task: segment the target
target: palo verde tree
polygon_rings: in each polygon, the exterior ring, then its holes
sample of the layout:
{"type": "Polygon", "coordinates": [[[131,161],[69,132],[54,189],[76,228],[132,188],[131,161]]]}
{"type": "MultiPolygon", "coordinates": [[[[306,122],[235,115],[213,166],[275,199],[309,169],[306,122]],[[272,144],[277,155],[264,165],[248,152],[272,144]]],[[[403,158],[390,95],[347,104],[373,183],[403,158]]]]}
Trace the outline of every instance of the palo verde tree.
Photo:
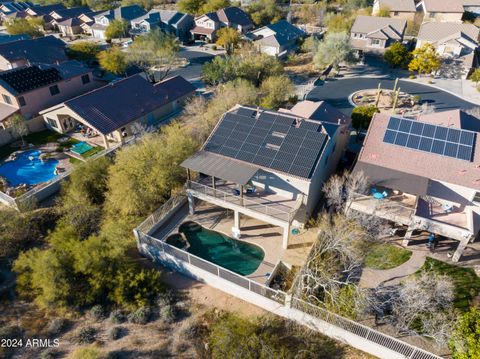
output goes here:
{"type": "Polygon", "coordinates": [[[97,56],[100,66],[105,70],[117,75],[123,75],[128,67],[127,59],[125,54],[119,46],[113,46],[106,50],[99,52],[97,56]]]}
{"type": "Polygon", "coordinates": [[[409,64],[412,59],[412,54],[408,50],[402,43],[396,42],[391,46],[387,49],[384,55],[384,59],[390,66],[394,67],[398,67],[407,68],[409,64]]]}
{"type": "Polygon", "coordinates": [[[432,44],[428,43],[421,47],[414,50],[412,54],[413,58],[408,66],[409,71],[413,72],[417,72],[420,74],[432,74],[439,70],[442,64],[440,56],[437,53],[435,48],[432,44]]]}
{"type": "Polygon", "coordinates": [[[229,55],[233,53],[234,49],[236,46],[240,41],[240,36],[239,32],[234,29],[229,27],[227,27],[220,29],[217,33],[218,37],[216,43],[224,48],[229,55]]]}

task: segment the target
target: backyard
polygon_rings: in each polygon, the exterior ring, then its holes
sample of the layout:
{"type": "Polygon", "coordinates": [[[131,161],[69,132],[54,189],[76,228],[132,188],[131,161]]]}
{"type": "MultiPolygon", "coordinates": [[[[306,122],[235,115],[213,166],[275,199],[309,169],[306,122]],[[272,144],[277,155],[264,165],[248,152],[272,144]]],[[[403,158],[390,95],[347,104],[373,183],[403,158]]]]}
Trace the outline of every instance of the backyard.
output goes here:
{"type": "Polygon", "coordinates": [[[412,255],[411,251],[395,246],[391,244],[375,244],[370,250],[365,259],[365,266],[369,268],[385,270],[394,268],[399,266],[409,260],[412,255]]]}

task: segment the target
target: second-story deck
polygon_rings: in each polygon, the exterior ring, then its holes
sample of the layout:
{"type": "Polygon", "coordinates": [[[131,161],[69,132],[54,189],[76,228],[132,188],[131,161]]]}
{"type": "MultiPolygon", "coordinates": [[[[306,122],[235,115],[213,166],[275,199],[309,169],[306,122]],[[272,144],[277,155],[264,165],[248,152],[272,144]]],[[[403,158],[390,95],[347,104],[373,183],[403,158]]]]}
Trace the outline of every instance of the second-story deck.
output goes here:
{"type": "Polygon", "coordinates": [[[300,205],[301,198],[295,199],[287,198],[272,192],[266,191],[258,187],[255,192],[250,192],[244,191],[243,196],[240,192],[241,190],[237,184],[227,181],[219,179],[215,179],[215,188],[213,188],[212,177],[206,177],[196,181],[187,181],[187,190],[198,197],[208,201],[209,198],[233,206],[241,207],[246,210],[255,212],[259,214],[268,216],[285,223],[290,223],[293,219],[297,210],[300,205]]]}

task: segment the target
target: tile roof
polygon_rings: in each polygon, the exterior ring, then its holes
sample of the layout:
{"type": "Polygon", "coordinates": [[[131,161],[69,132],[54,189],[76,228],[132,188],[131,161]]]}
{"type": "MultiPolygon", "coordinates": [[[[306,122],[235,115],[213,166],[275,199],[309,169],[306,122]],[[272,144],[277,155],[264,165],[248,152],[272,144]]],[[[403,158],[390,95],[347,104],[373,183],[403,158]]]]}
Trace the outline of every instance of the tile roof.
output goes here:
{"type": "Polygon", "coordinates": [[[356,18],[351,30],[352,33],[362,33],[366,34],[375,32],[381,30],[387,29],[389,35],[396,33],[398,37],[398,35],[402,36],[405,30],[407,24],[406,20],[400,19],[396,19],[384,17],[368,16],[359,15],[356,18]]]}
{"type": "Polygon", "coordinates": [[[330,138],[321,121],[302,118],[288,113],[237,105],[225,113],[203,146],[202,150],[258,167],[283,173],[304,179],[310,179],[323,155],[325,147],[330,138]]]}
{"type": "MultiPolygon", "coordinates": [[[[390,144],[382,142],[390,116],[383,114],[376,114],[372,120],[359,157],[358,162],[363,164],[365,163],[416,176],[463,186],[469,188],[480,189],[480,148],[478,141],[474,144],[472,161],[467,161],[390,144]]],[[[419,117],[420,121],[437,125],[477,132],[480,128],[480,120],[459,110],[439,112],[419,117]]]]}
{"type": "Polygon", "coordinates": [[[75,17],[80,15],[84,13],[92,12],[92,11],[89,7],[85,6],[79,6],[81,7],[76,7],[72,8],[57,10],[51,12],[50,14],[55,13],[61,17],[63,19],[75,17]]]}
{"type": "Polygon", "coordinates": [[[64,105],[76,113],[92,126],[103,134],[107,134],[120,128],[139,118],[148,114],[161,107],[195,91],[195,87],[190,82],[179,76],[168,79],[154,85],[138,75],[136,75],[109,84],[105,86],[65,102],[64,105]]]}
{"type": "Polygon", "coordinates": [[[424,8],[425,6],[426,11],[430,12],[451,13],[463,13],[464,11],[463,4],[463,0],[423,0],[424,8]]]}
{"type": "Polygon", "coordinates": [[[295,115],[305,118],[317,120],[324,122],[328,122],[336,124],[350,124],[351,118],[341,112],[331,105],[324,101],[320,101],[316,102],[307,100],[299,102],[290,109],[289,112],[295,115]]]}
{"type": "Polygon", "coordinates": [[[115,19],[122,19],[128,21],[130,21],[146,14],[146,12],[143,8],[138,5],[132,5],[128,6],[121,6],[116,8],[112,10],[107,11],[97,16],[104,16],[112,20],[115,19]]]}
{"type": "Polygon", "coordinates": [[[417,38],[420,40],[431,42],[437,42],[445,39],[454,35],[459,35],[454,38],[460,38],[462,33],[475,42],[478,42],[479,34],[480,33],[479,28],[472,24],[465,23],[447,22],[426,22],[421,25],[417,38]]]}
{"type": "Polygon", "coordinates": [[[11,62],[22,60],[29,61],[31,64],[36,63],[44,63],[51,64],[59,62],[64,62],[68,60],[68,58],[65,52],[66,44],[61,40],[53,36],[40,37],[42,38],[15,41],[3,44],[0,44],[0,56],[11,62]]]}
{"type": "Polygon", "coordinates": [[[243,26],[252,26],[253,23],[248,14],[244,11],[238,7],[233,6],[218,10],[217,13],[218,19],[222,22],[227,23],[231,23],[243,26]]]}
{"type": "Polygon", "coordinates": [[[274,24],[268,25],[251,32],[254,35],[266,28],[271,29],[274,33],[273,35],[264,37],[256,40],[266,45],[275,46],[282,46],[287,44],[305,35],[305,32],[294,25],[285,20],[281,20],[274,24]]]}
{"type": "Polygon", "coordinates": [[[22,40],[27,40],[31,38],[29,35],[24,34],[18,35],[14,35],[0,34],[0,44],[8,43],[10,42],[22,40]]]}
{"type": "Polygon", "coordinates": [[[416,12],[416,8],[414,0],[377,0],[379,4],[380,8],[387,8],[392,11],[407,12],[416,12]]]}
{"type": "Polygon", "coordinates": [[[65,10],[66,8],[63,4],[59,3],[58,4],[42,5],[34,6],[29,8],[28,11],[33,11],[35,14],[40,15],[46,15],[52,12],[52,11],[56,11],[65,10]]]}

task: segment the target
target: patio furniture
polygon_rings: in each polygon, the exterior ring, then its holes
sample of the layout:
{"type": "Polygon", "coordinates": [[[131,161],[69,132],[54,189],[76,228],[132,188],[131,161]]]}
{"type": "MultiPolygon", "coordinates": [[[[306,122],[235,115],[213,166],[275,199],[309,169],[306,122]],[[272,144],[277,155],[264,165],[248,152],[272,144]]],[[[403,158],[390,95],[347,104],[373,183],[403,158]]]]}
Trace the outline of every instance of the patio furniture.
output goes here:
{"type": "Polygon", "coordinates": [[[240,194],[240,190],[236,189],[232,189],[232,193],[236,196],[239,196],[240,194]]]}
{"type": "Polygon", "coordinates": [[[453,212],[454,207],[450,204],[443,204],[442,207],[443,212],[445,213],[449,213],[453,212]]]}
{"type": "Polygon", "coordinates": [[[252,194],[256,193],[256,187],[254,186],[250,187],[252,188],[247,188],[246,191],[247,194],[252,194]]]}

